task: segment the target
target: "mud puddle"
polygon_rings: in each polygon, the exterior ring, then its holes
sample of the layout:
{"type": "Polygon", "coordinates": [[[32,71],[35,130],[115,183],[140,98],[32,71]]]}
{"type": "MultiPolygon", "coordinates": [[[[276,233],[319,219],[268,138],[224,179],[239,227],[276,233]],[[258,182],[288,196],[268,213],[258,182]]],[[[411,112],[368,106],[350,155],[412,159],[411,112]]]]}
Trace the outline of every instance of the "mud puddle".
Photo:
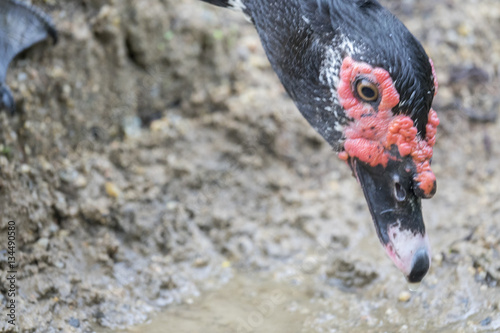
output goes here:
{"type": "Polygon", "coordinates": [[[309,313],[315,309],[315,305],[310,303],[309,288],[305,285],[299,286],[288,283],[282,284],[269,277],[239,273],[225,286],[219,290],[209,292],[195,300],[188,300],[188,304],[183,305],[166,310],[150,323],[128,330],[115,332],[122,333],[149,332],[153,333],[168,332],[186,333],[199,332],[218,332],[222,333],[247,332],[301,332],[309,313]]]}
{"type": "Polygon", "coordinates": [[[429,274],[416,292],[409,292],[409,286],[401,275],[384,256],[376,239],[362,228],[352,235],[355,240],[348,251],[327,248],[317,243],[305,247],[302,252],[287,260],[273,261],[271,269],[258,271],[229,261],[221,262],[222,276],[227,277],[222,283],[207,283],[210,287],[201,288],[199,295],[183,299],[181,304],[172,304],[148,323],[125,330],[106,331],[100,333],[120,333],[157,332],[165,333],[200,332],[216,333],[265,332],[287,333],[340,332],[498,332],[500,328],[499,299],[498,289],[487,284],[480,269],[474,269],[473,261],[452,255],[436,255],[429,274]]]}
{"type": "MultiPolygon", "coordinates": [[[[234,277],[222,288],[205,292],[199,297],[185,300],[184,304],[169,308],[146,324],[120,331],[97,331],[103,333],[137,333],[141,332],[160,333],[187,333],[200,332],[229,333],[260,332],[288,333],[321,332],[409,332],[420,331],[423,326],[429,332],[496,332],[500,325],[500,319],[487,316],[473,307],[457,316],[453,315],[454,300],[443,301],[444,308],[450,307],[450,311],[441,311],[420,300],[434,288],[424,281],[422,288],[415,292],[407,291],[404,283],[395,283],[395,288],[400,290],[398,300],[387,306],[383,300],[375,301],[367,299],[361,289],[349,288],[339,279],[325,279],[323,283],[311,275],[299,274],[284,267],[275,274],[238,271],[234,270],[234,277]],[[448,324],[442,327],[443,320],[438,313],[448,312],[449,317],[448,324]],[[425,315],[418,317],[414,315],[415,311],[425,315]],[[408,321],[401,318],[413,318],[408,321]]],[[[369,293],[382,294],[387,293],[387,287],[380,283],[374,283],[369,289],[369,293]]]]}
{"type": "MultiPolygon", "coordinates": [[[[153,319],[151,323],[123,331],[117,331],[113,333],[131,333],[146,332],[157,333],[174,332],[178,333],[209,332],[225,333],[264,332],[288,333],[293,332],[317,332],[317,326],[329,321],[338,316],[347,318],[350,309],[347,305],[342,312],[330,313],[329,309],[323,302],[318,301],[313,279],[309,277],[290,276],[287,281],[280,281],[281,278],[267,273],[262,274],[239,272],[228,284],[221,289],[208,292],[199,298],[188,300],[190,304],[186,304],[169,309],[153,319]]],[[[355,297],[355,293],[350,296],[355,297]]]]}

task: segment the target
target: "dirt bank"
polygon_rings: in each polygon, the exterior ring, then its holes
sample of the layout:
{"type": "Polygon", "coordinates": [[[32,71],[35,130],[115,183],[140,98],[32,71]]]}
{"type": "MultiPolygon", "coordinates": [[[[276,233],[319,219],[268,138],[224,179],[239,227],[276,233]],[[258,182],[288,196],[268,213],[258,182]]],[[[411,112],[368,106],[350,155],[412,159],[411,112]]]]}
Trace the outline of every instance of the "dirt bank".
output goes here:
{"type": "MultiPolygon", "coordinates": [[[[61,1],[33,1],[51,13],[60,31],[60,43],[52,48],[48,42],[33,48],[14,61],[7,77],[19,109],[14,117],[0,113],[0,235],[5,235],[8,220],[15,220],[18,228],[18,329],[29,332],[87,332],[96,329],[126,327],[144,322],[159,310],[203,301],[207,290],[217,291],[235,276],[261,276],[264,286],[297,286],[297,299],[287,298],[286,307],[275,320],[289,316],[298,310],[304,318],[296,332],[359,331],[500,331],[500,122],[496,121],[499,112],[500,6],[496,0],[385,1],[423,43],[435,63],[441,87],[434,105],[441,119],[433,167],[438,179],[438,195],[424,203],[424,214],[434,256],[434,264],[420,291],[404,302],[398,300],[407,286],[378,243],[362,193],[343,163],[301,117],[273,74],[253,29],[240,15],[191,0],[61,1]]],[[[0,301],[6,302],[6,280],[0,280],[0,301]]],[[[1,277],[6,275],[6,256],[0,258],[1,277]]],[[[2,332],[14,330],[2,320],[2,332]]],[[[0,248],[5,248],[6,237],[0,236],[0,248]]],[[[267,295],[268,287],[263,287],[258,297],[267,295]]]]}

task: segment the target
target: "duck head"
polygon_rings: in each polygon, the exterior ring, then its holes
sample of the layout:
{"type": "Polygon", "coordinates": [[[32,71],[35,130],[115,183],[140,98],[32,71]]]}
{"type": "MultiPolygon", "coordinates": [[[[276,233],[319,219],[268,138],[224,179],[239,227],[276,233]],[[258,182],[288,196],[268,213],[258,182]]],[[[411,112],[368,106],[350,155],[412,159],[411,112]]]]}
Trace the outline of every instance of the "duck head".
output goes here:
{"type": "Polygon", "coordinates": [[[420,282],[428,271],[431,261],[429,245],[421,210],[421,198],[431,198],[436,190],[436,179],[430,168],[436,131],[439,121],[431,106],[437,87],[436,77],[432,63],[421,45],[400,21],[375,0],[289,0],[285,1],[237,0],[202,0],[210,3],[243,11],[255,26],[271,64],[288,93],[311,126],[331,145],[348,164],[362,187],[378,236],[388,255],[410,282],[420,282]]]}
{"type": "Polygon", "coordinates": [[[319,131],[339,152],[339,157],[347,162],[362,187],[379,238],[387,254],[410,282],[420,282],[429,270],[431,261],[430,249],[421,210],[421,199],[432,197],[436,191],[436,179],[430,167],[439,119],[430,105],[438,88],[433,64],[420,44],[399,20],[375,1],[313,1],[306,10],[322,18],[322,24],[312,24],[312,30],[321,35],[322,44],[325,49],[319,72],[319,81],[330,88],[329,107],[337,117],[332,117],[329,128],[320,127],[319,131]],[[332,29],[329,33],[325,31],[327,22],[332,29]],[[330,42],[325,40],[325,36],[330,36],[330,42]]]}

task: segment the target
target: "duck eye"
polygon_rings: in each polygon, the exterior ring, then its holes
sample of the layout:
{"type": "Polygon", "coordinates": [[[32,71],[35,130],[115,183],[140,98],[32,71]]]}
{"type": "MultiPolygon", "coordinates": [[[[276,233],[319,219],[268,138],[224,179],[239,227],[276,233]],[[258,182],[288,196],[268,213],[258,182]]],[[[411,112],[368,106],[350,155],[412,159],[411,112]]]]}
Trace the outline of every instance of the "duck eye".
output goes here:
{"type": "Polygon", "coordinates": [[[365,79],[362,79],[357,82],[356,86],[356,90],[358,95],[363,101],[368,102],[373,102],[377,100],[379,96],[379,94],[378,87],[373,83],[365,79]]]}

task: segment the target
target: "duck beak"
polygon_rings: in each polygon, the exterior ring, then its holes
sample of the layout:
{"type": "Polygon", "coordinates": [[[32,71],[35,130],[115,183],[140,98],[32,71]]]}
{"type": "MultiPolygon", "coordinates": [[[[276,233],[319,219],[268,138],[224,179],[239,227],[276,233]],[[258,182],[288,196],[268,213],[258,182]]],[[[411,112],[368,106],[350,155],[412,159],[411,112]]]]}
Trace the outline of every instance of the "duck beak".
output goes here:
{"type": "Polygon", "coordinates": [[[350,158],[349,163],[362,188],[371,213],[378,236],[389,257],[405,276],[410,283],[416,283],[421,281],[429,270],[431,261],[429,244],[421,211],[421,199],[414,193],[413,176],[415,172],[415,167],[410,158],[406,158],[389,161],[386,166],[378,165],[374,167],[355,158],[350,158]]]}

